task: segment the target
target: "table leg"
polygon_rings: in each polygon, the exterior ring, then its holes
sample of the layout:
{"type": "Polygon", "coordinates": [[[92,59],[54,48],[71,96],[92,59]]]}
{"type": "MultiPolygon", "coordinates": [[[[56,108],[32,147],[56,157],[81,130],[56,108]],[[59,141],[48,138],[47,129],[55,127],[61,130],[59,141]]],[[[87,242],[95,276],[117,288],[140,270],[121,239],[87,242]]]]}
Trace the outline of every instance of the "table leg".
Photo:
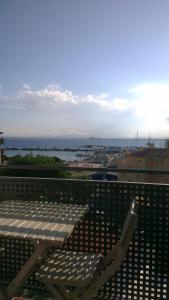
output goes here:
{"type": "MultiPolygon", "coordinates": [[[[36,244],[35,249],[31,256],[28,260],[23,267],[5,290],[5,294],[3,300],[7,300],[12,298],[14,295],[32,273],[33,271],[40,259],[42,259],[45,255],[49,247],[49,244],[47,243],[42,242],[36,244]]],[[[1,300],[1,295],[0,298],[1,300]]]]}

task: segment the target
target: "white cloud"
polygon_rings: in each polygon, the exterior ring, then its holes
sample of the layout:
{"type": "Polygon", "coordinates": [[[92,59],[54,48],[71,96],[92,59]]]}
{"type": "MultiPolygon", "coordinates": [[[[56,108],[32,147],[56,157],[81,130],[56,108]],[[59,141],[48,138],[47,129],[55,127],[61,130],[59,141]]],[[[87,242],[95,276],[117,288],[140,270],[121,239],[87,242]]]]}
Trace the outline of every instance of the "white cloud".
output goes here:
{"type": "Polygon", "coordinates": [[[132,97],[131,106],[133,113],[134,117],[141,121],[142,126],[142,130],[147,132],[151,132],[154,134],[167,134],[169,127],[167,123],[167,119],[169,114],[169,83],[163,84],[158,83],[156,84],[151,83],[149,84],[142,84],[138,85],[130,90],[130,93],[132,97]]]}
{"type": "Polygon", "coordinates": [[[18,102],[27,105],[33,102],[36,104],[38,103],[39,106],[44,106],[45,103],[49,108],[55,109],[53,108],[58,108],[58,105],[68,104],[70,108],[71,103],[73,105],[83,106],[86,105],[86,107],[94,106],[99,108],[104,111],[109,111],[120,112],[124,111],[129,108],[129,103],[128,99],[124,99],[118,98],[114,99],[110,98],[107,94],[93,95],[89,94],[85,95],[75,95],[72,91],[66,90],[61,89],[58,85],[49,85],[45,88],[40,90],[33,90],[28,84],[24,84],[22,90],[17,94],[16,99],[18,102]]]}
{"type": "MultiPolygon", "coordinates": [[[[2,93],[2,88],[0,85],[0,106],[9,109],[21,110],[25,113],[29,113],[32,118],[38,115],[38,121],[42,124],[45,114],[54,128],[59,126],[58,130],[62,133],[70,132],[73,133],[88,133],[102,135],[113,136],[113,132],[117,135],[128,135],[132,136],[137,130],[141,131],[143,135],[168,135],[169,127],[169,83],[147,83],[137,85],[128,90],[128,97],[124,98],[120,97],[114,98],[105,93],[97,95],[92,94],[80,95],[76,94],[69,90],[64,90],[57,85],[53,84],[41,89],[34,89],[27,84],[24,84],[22,89],[15,95],[11,97],[4,96],[2,93]]],[[[44,126],[50,126],[46,122],[44,126]]]]}
{"type": "Polygon", "coordinates": [[[8,97],[3,96],[0,92],[0,100],[1,106],[8,108],[21,109],[31,109],[31,108],[40,110],[43,109],[48,110],[51,112],[63,107],[64,109],[68,108],[69,109],[73,109],[76,104],[79,109],[84,109],[84,106],[89,107],[93,105],[99,107],[103,110],[118,110],[118,105],[122,107],[123,98],[122,101],[118,99],[114,101],[108,98],[107,94],[102,94],[97,96],[95,95],[82,95],[82,96],[74,94],[72,91],[66,90],[61,89],[58,85],[49,85],[43,89],[37,90],[32,89],[28,84],[24,84],[22,89],[16,95],[8,97]]]}
{"type": "Polygon", "coordinates": [[[123,99],[117,98],[113,99],[109,98],[107,94],[102,94],[98,96],[91,95],[87,95],[84,99],[85,102],[89,103],[93,103],[97,105],[103,109],[109,111],[113,111],[120,112],[125,110],[128,109],[129,101],[127,99],[123,99]]]}
{"type": "Polygon", "coordinates": [[[23,89],[18,93],[17,98],[18,100],[23,99],[33,98],[34,99],[45,99],[47,103],[50,99],[51,101],[52,99],[53,103],[64,102],[69,102],[73,104],[76,104],[77,102],[77,96],[72,93],[71,91],[65,90],[65,91],[61,89],[56,85],[52,84],[53,85],[49,85],[45,88],[40,90],[33,90],[29,85],[25,85],[24,83],[23,89]]]}

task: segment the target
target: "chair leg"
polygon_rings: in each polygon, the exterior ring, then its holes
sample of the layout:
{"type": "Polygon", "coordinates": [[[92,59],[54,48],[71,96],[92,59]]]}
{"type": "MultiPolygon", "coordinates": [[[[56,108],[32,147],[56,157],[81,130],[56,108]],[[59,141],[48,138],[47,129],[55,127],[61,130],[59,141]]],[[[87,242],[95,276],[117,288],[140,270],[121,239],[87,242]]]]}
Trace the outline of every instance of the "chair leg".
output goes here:
{"type": "Polygon", "coordinates": [[[79,299],[79,296],[81,293],[82,288],[80,287],[76,287],[74,291],[70,293],[69,300],[74,300],[79,299]]]}
{"type": "Polygon", "coordinates": [[[51,293],[54,298],[54,299],[59,300],[77,300],[79,295],[80,295],[81,291],[81,288],[74,288],[76,289],[72,292],[68,293],[64,287],[59,287],[59,288],[50,283],[50,282],[44,280],[41,282],[43,282],[51,293]]]}
{"type": "Polygon", "coordinates": [[[79,300],[89,300],[93,298],[99,289],[100,288],[114,275],[119,268],[121,264],[121,260],[122,259],[118,258],[110,264],[107,268],[106,270],[101,271],[100,275],[95,277],[91,283],[87,288],[84,288],[84,290],[79,298],[79,300]]]}
{"type": "Polygon", "coordinates": [[[43,282],[51,293],[54,298],[54,299],[59,300],[67,300],[54,285],[44,280],[41,282],[43,282]]]}
{"type": "Polygon", "coordinates": [[[10,299],[11,299],[21,287],[27,279],[32,273],[35,268],[39,262],[39,259],[45,256],[49,248],[49,244],[48,243],[40,242],[41,243],[37,243],[34,251],[30,257],[26,262],[24,265],[13,280],[10,283],[6,289],[5,292],[9,300],[10,299]]]}
{"type": "Polygon", "coordinates": [[[6,298],[2,293],[0,290],[0,300],[5,300],[6,298]]]}

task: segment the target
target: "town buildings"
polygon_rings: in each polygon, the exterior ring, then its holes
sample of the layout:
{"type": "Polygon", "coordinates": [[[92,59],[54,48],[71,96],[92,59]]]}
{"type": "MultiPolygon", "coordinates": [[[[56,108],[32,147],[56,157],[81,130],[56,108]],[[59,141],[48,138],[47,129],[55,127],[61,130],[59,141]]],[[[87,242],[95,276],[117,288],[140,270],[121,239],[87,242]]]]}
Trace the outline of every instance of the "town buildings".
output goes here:
{"type": "MultiPolygon", "coordinates": [[[[118,161],[118,168],[123,168],[142,169],[169,170],[169,149],[163,148],[165,149],[151,148],[143,148],[145,149],[137,150],[133,152],[126,153],[125,157],[118,161]]],[[[146,182],[165,183],[169,183],[169,174],[165,175],[149,173],[118,173],[118,180],[122,181],[135,182],[146,182]]]]}

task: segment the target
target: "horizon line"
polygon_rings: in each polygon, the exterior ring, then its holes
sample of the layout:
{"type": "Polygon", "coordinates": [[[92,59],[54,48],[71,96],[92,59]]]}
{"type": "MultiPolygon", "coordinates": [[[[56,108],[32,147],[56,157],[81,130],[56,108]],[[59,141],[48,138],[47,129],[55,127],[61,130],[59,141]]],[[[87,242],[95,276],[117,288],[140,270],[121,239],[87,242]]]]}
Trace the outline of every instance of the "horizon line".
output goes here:
{"type": "Polygon", "coordinates": [[[126,139],[141,140],[146,139],[151,141],[152,140],[165,140],[169,139],[169,137],[143,137],[145,136],[139,137],[99,137],[83,136],[71,135],[59,136],[55,135],[57,136],[52,135],[52,136],[47,135],[41,136],[16,136],[18,135],[14,136],[6,135],[4,133],[3,137],[6,138],[31,138],[35,139],[46,138],[52,138],[69,139],[82,139],[99,140],[97,139],[106,140],[122,139],[126,139]]]}

